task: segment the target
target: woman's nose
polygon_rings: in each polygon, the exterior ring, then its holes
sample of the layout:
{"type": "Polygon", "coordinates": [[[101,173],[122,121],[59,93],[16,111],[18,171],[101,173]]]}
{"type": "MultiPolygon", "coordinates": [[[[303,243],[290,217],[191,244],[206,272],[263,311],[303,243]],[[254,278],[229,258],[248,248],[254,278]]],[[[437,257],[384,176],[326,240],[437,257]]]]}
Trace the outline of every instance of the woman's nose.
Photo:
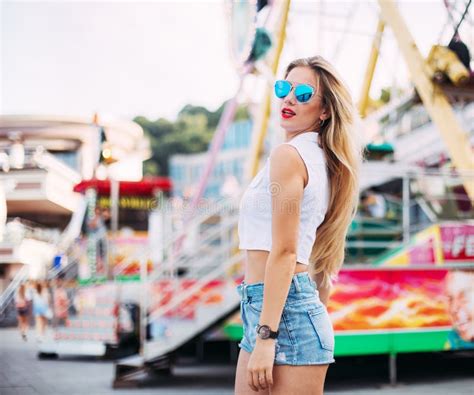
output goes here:
{"type": "Polygon", "coordinates": [[[283,102],[286,104],[290,104],[294,105],[295,103],[295,99],[293,90],[284,98],[283,102]]]}

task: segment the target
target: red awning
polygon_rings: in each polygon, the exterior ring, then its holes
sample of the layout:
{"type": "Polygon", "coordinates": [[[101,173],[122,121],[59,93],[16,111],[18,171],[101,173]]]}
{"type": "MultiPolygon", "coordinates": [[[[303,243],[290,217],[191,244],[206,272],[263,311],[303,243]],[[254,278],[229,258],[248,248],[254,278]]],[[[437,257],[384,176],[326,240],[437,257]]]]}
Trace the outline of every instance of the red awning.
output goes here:
{"type": "MultiPolygon", "coordinates": [[[[170,179],[166,177],[151,177],[143,179],[142,181],[119,181],[120,186],[119,193],[122,196],[126,195],[131,196],[148,196],[152,197],[154,195],[154,191],[158,190],[169,191],[172,187],[172,183],[170,179]]],[[[94,188],[99,195],[110,195],[110,180],[102,180],[92,179],[90,180],[84,180],[75,186],[73,191],[83,193],[89,188],[94,188]]]]}

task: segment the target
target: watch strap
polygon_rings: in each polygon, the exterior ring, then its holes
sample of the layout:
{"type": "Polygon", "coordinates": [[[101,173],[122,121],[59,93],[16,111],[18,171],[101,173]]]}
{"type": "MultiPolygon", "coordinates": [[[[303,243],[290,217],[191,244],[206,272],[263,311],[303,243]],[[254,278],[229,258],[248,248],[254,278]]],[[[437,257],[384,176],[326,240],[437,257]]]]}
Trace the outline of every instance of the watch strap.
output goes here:
{"type": "Polygon", "coordinates": [[[279,334],[279,330],[275,331],[272,331],[268,325],[262,324],[264,325],[257,325],[256,330],[256,331],[260,338],[265,339],[269,338],[274,339],[276,339],[277,338],[279,334]],[[263,326],[269,333],[268,337],[261,337],[260,334],[260,330],[263,326]]]}

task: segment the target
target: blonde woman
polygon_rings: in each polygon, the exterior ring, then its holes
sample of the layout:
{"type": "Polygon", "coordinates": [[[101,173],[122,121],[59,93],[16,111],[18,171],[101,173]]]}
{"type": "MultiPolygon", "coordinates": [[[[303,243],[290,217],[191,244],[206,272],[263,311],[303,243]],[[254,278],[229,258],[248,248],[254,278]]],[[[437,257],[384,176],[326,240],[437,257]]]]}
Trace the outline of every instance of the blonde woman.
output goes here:
{"type": "Polygon", "coordinates": [[[322,394],[328,366],[334,362],[334,332],[327,309],[329,291],[344,260],[345,239],[348,228],[355,215],[359,201],[359,171],[363,153],[361,141],[355,129],[357,114],[350,93],[333,67],[320,56],[294,60],[287,67],[284,80],[275,81],[275,94],[280,100],[280,123],[286,134],[285,142],[274,148],[270,154],[265,165],[250,183],[241,199],[238,225],[240,248],[247,251],[246,267],[244,281],[238,287],[241,297],[241,315],[244,331],[236,372],[235,394],[322,394]]]}

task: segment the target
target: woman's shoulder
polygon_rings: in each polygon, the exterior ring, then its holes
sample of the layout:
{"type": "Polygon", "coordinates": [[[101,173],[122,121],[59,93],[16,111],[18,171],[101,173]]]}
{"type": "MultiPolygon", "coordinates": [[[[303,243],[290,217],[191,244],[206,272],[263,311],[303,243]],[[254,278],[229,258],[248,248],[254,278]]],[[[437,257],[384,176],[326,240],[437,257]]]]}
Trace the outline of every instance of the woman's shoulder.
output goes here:
{"type": "Polygon", "coordinates": [[[280,162],[287,163],[292,160],[298,160],[298,156],[303,160],[305,164],[325,164],[325,158],[323,149],[315,142],[304,141],[296,139],[293,139],[287,142],[283,142],[273,148],[270,154],[270,156],[274,158],[273,160],[280,162]]]}
{"type": "Polygon", "coordinates": [[[301,159],[301,155],[295,147],[288,144],[283,143],[273,148],[270,154],[270,167],[273,173],[273,182],[280,182],[285,183],[291,181],[296,175],[301,176],[303,180],[306,178],[306,172],[304,160],[301,159]]]}
{"type": "Polygon", "coordinates": [[[269,156],[269,158],[275,158],[276,156],[287,155],[288,155],[289,152],[294,150],[294,149],[290,147],[295,147],[295,145],[291,141],[289,142],[282,142],[274,146],[271,150],[269,156]]]}
{"type": "Polygon", "coordinates": [[[301,153],[299,151],[297,147],[292,144],[284,142],[277,145],[272,149],[269,155],[269,161],[268,161],[271,166],[285,166],[297,167],[300,162],[301,153]]]}

